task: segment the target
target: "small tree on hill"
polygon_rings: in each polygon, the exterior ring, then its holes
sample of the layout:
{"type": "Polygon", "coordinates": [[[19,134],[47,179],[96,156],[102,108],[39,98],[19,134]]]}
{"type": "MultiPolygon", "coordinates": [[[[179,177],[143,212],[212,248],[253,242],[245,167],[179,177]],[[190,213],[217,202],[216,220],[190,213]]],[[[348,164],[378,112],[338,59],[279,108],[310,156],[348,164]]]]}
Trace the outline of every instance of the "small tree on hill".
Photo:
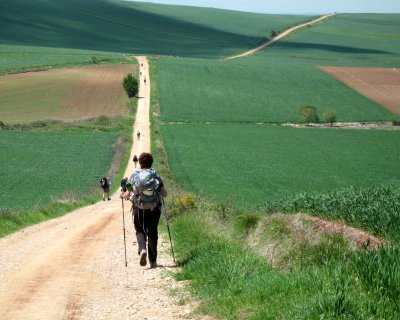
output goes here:
{"type": "Polygon", "coordinates": [[[331,109],[324,113],[324,118],[325,122],[327,122],[331,125],[337,121],[337,113],[335,109],[331,109]]]}
{"type": "Polygon", "coordinates": [[[316,107],[312,106],[304,106],[300,108],[299,112],[299,116],[301,120],[305,123],[319,123],[319,118],[318,116],[316,107]]]}
{"type": "Polygon", "coordinates": [[[138,82],[136,78],[134,78],[132,74],[128,74],[123,80],[123,86],[126,92],[130,98],[136,96],[138,93],[138,82]]]}
{"type": "Polygon", "coordinates": [[[100,61],[96,56],[92,56],[91,59],[91,63],[95,64],[99,64],[100,62],[100,61]]]}
{"type": "Polygon", "coordinates": [[[275,30],[272,30],[270,33],[270,37],[273,38],[277,36],[278,34],[279,33],[275,30]]]}

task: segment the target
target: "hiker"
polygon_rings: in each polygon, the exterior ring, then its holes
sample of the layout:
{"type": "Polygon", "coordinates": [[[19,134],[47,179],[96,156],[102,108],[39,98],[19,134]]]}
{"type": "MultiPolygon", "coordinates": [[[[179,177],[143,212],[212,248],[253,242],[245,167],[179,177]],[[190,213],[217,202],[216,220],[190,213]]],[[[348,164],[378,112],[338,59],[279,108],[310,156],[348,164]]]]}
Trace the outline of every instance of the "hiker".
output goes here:
{"type": "Polygon", "coordinates": [[[140,139],[141,134],[139,130],[137,133],[137,140],[141,140],[140,139]]]}
{"type": "Polygon", "coordinates": [[[103,192],[103,201],[105,201],[107,196],[107,200],[111,200],[109,195],[110,189],[109,191],[110,183],[110,179],[108,176],[100,179],[100,187],[102,188],[103,192]]]}
{"type": "Polygon", "coordinates": [[[147,253],[150,264],[150,268],[157,268],[157,262],[158,223],[161,215],[162,197],[168,196],[162,179],[152,167],[153,161],[153,156],[149,153],[142,153],[139,158],[140,169],[136,170],[128,180],[131,186],[124,195],[125,199],[129,198],[132,202],[133,218],[136,234],[138,246],[138,253],[140,256],[140,265],[144,267],[147,263],[147,253]],[[148,242],[148,247],[146,250],[146,242],[148,242]]]}
{"type": "Polygon", "coordinates": [[[144,84],[146,84],[146,77],[144,77],[144,84]]]}
{"type": "Polygon", "coordinates": [[[134,155],[133,160],[135,167],[136,169],[137,165],[138,159],[136,155],[134,155]]]}

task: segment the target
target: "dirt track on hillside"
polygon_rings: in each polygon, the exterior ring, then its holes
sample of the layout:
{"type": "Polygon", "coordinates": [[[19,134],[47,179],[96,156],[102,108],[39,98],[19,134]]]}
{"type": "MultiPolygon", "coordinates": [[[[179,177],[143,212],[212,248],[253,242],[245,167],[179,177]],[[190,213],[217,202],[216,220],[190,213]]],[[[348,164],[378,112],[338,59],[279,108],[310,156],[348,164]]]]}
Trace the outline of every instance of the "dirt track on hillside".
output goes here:
{"type": "MultiPolygon", "coordinates": [[[[112,196],[112,200],[79,209],[62,217],[27,228],[4,238],[0,239],[0,319],[7,319],[175,319],[190,318],[189,314],[195,306],[188,304],[176,303],[180,296],[173,298],[167,292],[183,285],[171,279],[167,271],[177,270],[168,252],[170,244],[166,239],[159,239],[159,268],[140,267],[136,247],[136,240],[129,211],[129,202],[125,202],[125,219],[126,223],[128,267],[125,267],[122,225],[121,202],[117,193],[112,196]]],[[[149,100],[150,96],[150,83],[147,60],[139,56],[139,62],[143,64],[138,108],[134,132],[141,131],[140,142],[135,139],[131,155],[150,150],[149,100]],[[147,84],[143,84],[143,76],[146,76],[147,84]]],[[[127,176],[135,169],[131,160],[126,171],[127,176]]]]}
{"type": "Polygon", "coordinates": [[[283,32],[271,40],[253,49],[247,51],[241,54],[225,58],[225,59],[222,60],[230,60],[243,57],[248,56],[269,46],[278,41],[289,34],[297,30],[306,26],[310,26],[319,22],[327,18],[336,15],[334,14],[328,14],[306,23],[293,27],[283,32]]]}

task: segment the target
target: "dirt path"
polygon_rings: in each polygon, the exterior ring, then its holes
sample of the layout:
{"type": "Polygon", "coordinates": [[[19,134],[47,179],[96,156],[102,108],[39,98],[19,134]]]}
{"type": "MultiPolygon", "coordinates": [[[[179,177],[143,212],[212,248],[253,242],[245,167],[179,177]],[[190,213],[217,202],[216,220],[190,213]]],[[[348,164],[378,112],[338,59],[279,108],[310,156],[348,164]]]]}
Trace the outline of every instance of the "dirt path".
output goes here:
{"type": "MultiPolygon", "coordinates": [[[[126,202],[125,215],[126,222],[128,267],[125,268],[122,225],[121,202],[117,193],[112,196],[112,200],[79,209],[62,217],[27,228],[4,238],[0,239],[0,319],[7,319],[137,319],[185,319],[194,307],[189,304],[177,306],[175,299],[168,295],[168,291],[181,286],[173,280],[167,271],[175,270],[172,259],[167,253],[169,242],[161,237],[159,245],[159,268],[140,267],[136,250],[136,240],[129,212],[130,205],[126,202]]],[[[150,92],[150,81],[146,57],[138,57],[139,63],[143,63],[140,85],[138,108],[134,132],[141,131],[140,142],[135,139],[131,155],[150,150],[150,126],[149,122],[150,92]],[[145,76],[147,84],[143,81],[145,76]]],[[[127,176],[135,169],[131,160],[125,172],[127,176]]]]}
{"type": "Polygon", "coordinates": [[[328,14],[306,23],[293,27],[283,32],[271,40],[255,48],[238,55],[233,56],[222,59],[225,60],[230,60],[243,57],[248,56],[269,46],[286,36],[291,33],[297,30],[306,26],[315,24],[327,18],[336,15],[334,14],[328,14]]]}

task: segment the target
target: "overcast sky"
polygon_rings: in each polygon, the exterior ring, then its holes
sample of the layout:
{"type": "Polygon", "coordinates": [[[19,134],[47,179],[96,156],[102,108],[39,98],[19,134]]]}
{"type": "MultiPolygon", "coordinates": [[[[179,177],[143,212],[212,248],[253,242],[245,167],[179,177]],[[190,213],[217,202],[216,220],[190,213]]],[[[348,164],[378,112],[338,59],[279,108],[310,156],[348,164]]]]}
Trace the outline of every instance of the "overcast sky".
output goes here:
{"type": "Polygon", "coordinates": [[[355,12],[392,13],[400,13],[400,0],[277,0],[273,1],[259,0],[141,0],[141,2],[148,2],[168,4],[173,4],[210,7],[252,12],[271,13],[300,14],[326,13],[335,12],[346,12],[351,13],[355,12]]]}

